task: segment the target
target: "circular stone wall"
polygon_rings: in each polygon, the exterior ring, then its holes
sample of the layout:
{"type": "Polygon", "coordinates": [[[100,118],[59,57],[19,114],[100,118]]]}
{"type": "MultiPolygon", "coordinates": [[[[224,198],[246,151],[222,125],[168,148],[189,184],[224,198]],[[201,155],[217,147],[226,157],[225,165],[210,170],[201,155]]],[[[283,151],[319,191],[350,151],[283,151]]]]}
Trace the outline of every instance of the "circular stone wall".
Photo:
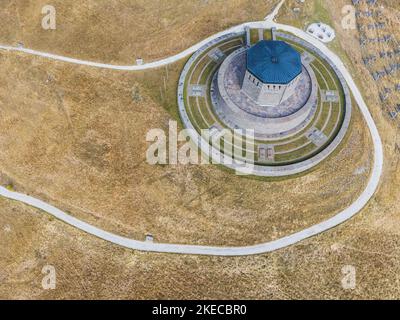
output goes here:
{"type": "MultiPolygon", "coordinates": [[[[328,157],[339,145],[343,139],[349,126],[351,117],[351,96],[343,77],[332,62],[318,49],[303,40],[286,33],[276,32],[278,39],[286,41],[302,54],[303,66],[312,83],[308,99],[304,99],[307,95],[298,98],[298,104],[293,104],[281,110],[272,110],[267,114],[261,115],[257,108],[244,110],[245,106],[235,106],[236,110],[215,108],[220,101],[226,102],[219,93],[218,80],[218,71],[229,65],[234,75],[240,73],[229,62],[246,50],[244,32],[224,35],[206,44],[190,57],[181,74],[178,87],[178,106],[181,119],[186,129],[191,129],[191,138],[201,149],[203,153],[211,158],[213,163],[220,163],[240,173],[274,177],[291,175],[303,172],[315,166],[328,157]],[[258,138],[252,142],[241,147],[243,154],[252,154],[253,161],[250,165],[237,162],[236,153],[230,153],[202,137],[201,132],[205,129],[211,129],[212,133],[217,135],[226,130],[232,131],[240,127],[239,122],[232,121],[234,115],[239,114],[243,112],[249,117],[265,120],[273,119],[280,126],[279,122],[282,118],[287,129],[284,134],[271,132],[261,122],[258,138]],[[287,127],[291,116],[300,126],[287,127]],[[316,104],[309,104],[309,102],[316,99],[316,104]],[[312,99],[314,90],[316,98],[312,99]]],[[[221,78],[228,83],[225,98],[229,96],[240,85],[229,78],[221,78]]],[[[222,145],[230,147],[231,142],[224,140],[222,145]]]]}

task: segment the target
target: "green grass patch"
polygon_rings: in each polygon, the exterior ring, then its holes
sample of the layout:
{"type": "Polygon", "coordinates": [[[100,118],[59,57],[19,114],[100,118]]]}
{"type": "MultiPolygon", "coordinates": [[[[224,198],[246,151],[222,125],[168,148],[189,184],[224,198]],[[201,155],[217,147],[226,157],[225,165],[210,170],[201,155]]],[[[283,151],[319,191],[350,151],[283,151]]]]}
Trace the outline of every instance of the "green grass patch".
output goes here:
{"type": "Polygon", "coordinates": [[[204,69],[211,65],[212,66],[216,65],[215,64],[215,62],[207,56],[204,56],[198,63],[198,64],[194,70],[190,77],[190,84],[198,84],[203,74],[202,73],[204,69]]]}
{"type": "Polygon", "coordinates": [[[295,149],[304,145],[308,142],[310,141],[304,135],[289,143],[275,146],[275,152],[286,152],[295,149]]]}
{"type": "Polygon", "coordinates": [[[204,71],[202,74],[200,79],[199,80],[198,84],[205,85],[207,84],[209,79],[212,75],[216,69],[217,65],[214,63],[210,63],[204,70],[204,71]]]}
{"type": "Polygon", "coordinates": [[[223,53],[226,50],[231,48],[234,47],[243,45],[243,39],[241,38],[237,38],[239,39],[236,39],[219,47],[219,48],[223,53]]]}
{"type": "Polygon", "coordinates": [[[264,32],[264,40],[272,40],[272,30],[270,29],[265,29],[264,32]]]}
{"type": "Polygon", "coordinates": [[[288,162],[293,161],[297,162],[302,159],[306,158],[315,151],[316,151],[317,147],[312,143],[304,147],[292,152],[283,154],[279,154],[275,156],[275,162],[278,164],[282,164],[279,162],[288,162]]]}
{"type": "Polygon", "coordinates": [[[213,118],[213,114],[211,113],[204,97],[201,97],[197,99],[199,111],[202,115],[206,122],[207,125],[208,126],[202,129],[207,129],[217,122],[217,120],[213,118]]]}
{"type": "Polygon", "coordinates": [[[314,72],[320,74],[326,82],[327,84],[327,89],[332,90],[337,90],[336,88],[334,78],[337,76],[333,76],[331,72],[326,69],[319,59],[315,59],[312,63],[311,65],[312,65],[314,72]]]}
{"type": "Polygon", "coordinates": [[[318,120],[315,125],[315,126],[318,130],[322,130],[326,123],[330,121],[330,112],[331,106],[330,108],[330,103],[323,103],[322,106],[322,111],[318,120]]]}
{"type": "Polygon", "coordinates": [[[253,45],[259,42],[259,36],[258,29],[250,29],[250,44],[253,45]]]}
{"type": "Polygon", "coordinates": [[[329,137],[334,131],[336,128],[338,121],[340,117],[341,109],[339,104],[337,103],[336,103],[332,105],[332,113],[330,118],[323,132],[325,135],[329,137]]]}
{"type": "Polygon", "coordinates": [[[324,5],[324,1],[320,0],[314,0],[314,12],[312,18],[313,16],[313,22],[321,22],[332,25],[332,22],[331,17],[328,10],[326,9],[324,5]]]}
{"type": "Polygon", "coordinates": [[[209,124],[206,123],[205,120],[200,112],[200,108],[197,104],[197,98],[195,97],[189,97],[188,101],[189,105],[188,107],[189,111],[188,113],[191,119],[192,123],[198,132],[202,129],[204,129],[209,128],[209,124]]]}

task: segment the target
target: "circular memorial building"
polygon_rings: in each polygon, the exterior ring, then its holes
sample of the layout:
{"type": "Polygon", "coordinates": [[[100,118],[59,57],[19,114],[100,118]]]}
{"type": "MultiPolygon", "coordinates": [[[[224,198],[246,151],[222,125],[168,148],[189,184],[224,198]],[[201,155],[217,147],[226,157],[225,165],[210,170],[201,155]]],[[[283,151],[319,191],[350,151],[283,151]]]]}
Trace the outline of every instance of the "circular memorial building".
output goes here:
{"type": "Polygon", "coordinates": [[[241,153],[244,159],[250,154],[256,166],[255,174],[269,176],[278,176],[305,171],[325,159],[341,142],[349,125],[351,114],[351,97],[343,77],[325,55],[310,44],[289,34],[268,30],[247,30],[243,33],[225,35],[209,43],[195,53],[188,61],[181,75],[178,91],[178,101],[181,118],[186,128],[195,129],[200,137],[205,128],[218,135],[229,130],[233,132],[252,132],[253,140],[239,145],[234,143],[231,154],[228,147],[233,141],[224,141],[219,144],[207,141],[210,149],[204,150],[204,141],[200,144],[204,152],[213,156],[232,157],[241,153]]]}
{"type": "Polygon", "coordinates": [[[276,107],[296,93],[296,88],[302,73],[301,55],[288,44],[282,41],[269,41],[263,40],[254,45],[247,51],[246,68],[242,86],[242,91],[258,105],[269,107],[276,107]]]}

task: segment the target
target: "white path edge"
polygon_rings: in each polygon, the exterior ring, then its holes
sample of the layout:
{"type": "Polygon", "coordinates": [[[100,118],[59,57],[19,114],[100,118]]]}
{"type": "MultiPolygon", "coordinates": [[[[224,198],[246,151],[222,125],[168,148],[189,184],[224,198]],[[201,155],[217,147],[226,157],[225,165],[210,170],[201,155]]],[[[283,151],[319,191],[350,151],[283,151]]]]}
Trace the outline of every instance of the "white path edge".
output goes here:
{"type": "Polygon", "coordinates": [[[61,61],[96,67],[120,70],[127,70],[131,71],[148,69],[160,67],[177,61],[191,54],[208,42],[225,34],[243,31],[245,26],[270,28],[275,27],[279,30],[290,32],[315,46],[324,52],[336,65],[345,78],[364,117],[372,137],[374,149],[374,164],[370,179],[366,188],[355,202],[347,208],[331,218],[301,231],[273,241],[252,246],[236,247],[221,247],[175,244],[168,244],[145,242],[129,239],[103,230],[80,220],[40,200],[24,194],[9,191],[5,187],[0,187],[0,196],[23,203],[42,210],[62,221],[85,232],[112,243],[131,249],[151,252],[218,256],[241,256],[267,253],[290,246],[308,238],[315,236],[333,228],[351,219],[366,206],[378,188],[383,168],[383,146],[378,130],[363,98],[353,79],[345,66],[338,56],[328,49],[325,45],[301,30],[294,27],[273,22],[273,17],[269,17],[266,21],[246,23],[216,34],[199,43],[177,55],[165,59],[140,66],[116,66],[68,58],[28,49],[0,45],[0,49],[5,49],[11,51],[16,51],[61,61]]]}
{"type": "MultiPolygon", "coordinates": [[[[82,60],[63,56],[30,49],[19,46],[0,45],[0,50],[14,51],[59,61],[81,65],[106,69],[125,71],[138,71],[162,67],[180,60],[195,52],[209,42],[223,35],[243,31],[245,24],[242,24],[223,31],[213,35],[185,50],[173,56],[160,60],[140,65],[132,65],[128,66],[120,65],[107,64],[91,61],[82,60]]],[[[273,20],[278,13],[285,0],[282,0],[275,8],[271,14],[266,17],[264,22],[273,22],[273,20]]],[[[255,23],[249,22],[247,25],[251,26],[255,23]]],[[[255,24],[260,25],[256,21],[255,24]]]]}

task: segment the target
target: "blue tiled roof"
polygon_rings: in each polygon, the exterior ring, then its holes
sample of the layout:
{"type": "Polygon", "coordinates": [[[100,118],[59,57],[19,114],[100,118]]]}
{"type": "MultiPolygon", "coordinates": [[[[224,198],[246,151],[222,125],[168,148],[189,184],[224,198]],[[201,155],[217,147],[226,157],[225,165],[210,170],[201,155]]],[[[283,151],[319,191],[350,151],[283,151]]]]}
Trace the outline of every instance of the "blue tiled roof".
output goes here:
{"type": "Polygon", "coordinates": [[[290,82],[302,72],[301,56],[297,51],[284,41],[269,41],[263,40],[254,45],[248,50],[247,57],[247,70],[264,83],[279,84],[287,84],[290,82]]]}

